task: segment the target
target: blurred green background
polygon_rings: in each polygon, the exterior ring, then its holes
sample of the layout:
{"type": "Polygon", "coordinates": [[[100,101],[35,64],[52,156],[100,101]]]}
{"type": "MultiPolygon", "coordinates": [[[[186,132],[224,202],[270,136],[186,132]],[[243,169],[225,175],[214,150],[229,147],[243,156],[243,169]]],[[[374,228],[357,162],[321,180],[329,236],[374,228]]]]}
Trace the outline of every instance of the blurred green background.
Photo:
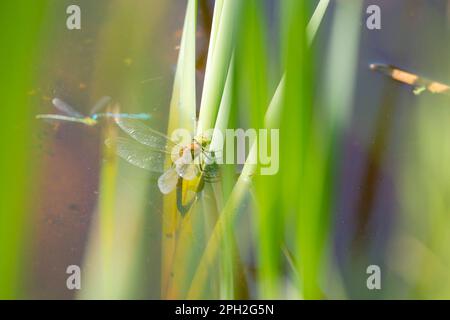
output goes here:
{"type": "Polygon", "coordinates": [[[369,63],[387,63],[449,85],[450,2],[445,0],[306,1],[288,0],[218,0],[176,1],[152,0],[5,1],[0,6],[0,82],[3,120],[0,126],[0,299],[164,299],[168,298],[385,299],[450,299],[450,131],[450,101],[447,95],[413,94],[412,88],[369,70],[369,63]],[[113,123],[106,121],[95,127],[69,123],[51,124],[34,119],[37,114],[55,112],[50,99],[60,97],[85,114],[105,94],[120,103],[123,113],[148,112],[153,118],[146,124],[163,133],[176,124],[178,104],[192,98],[197,104],[178,111],[200,115],[200,123],[224,124],[229,128],[280,128],[280,170],[275,176],[254,176],[251,183],[244,178],[241,166],[226,165],[221,168],[222,180],[205,188],[196,206],[183,218],[174,210],[173,196],[163,197],[155,184],[158,177],[117,159],[104,145],[104,139],[121,134],[113,123]],[[66,267],[79,264],[82,271],[82,290],[76,291],[66,289],[66,267]],[[66,29],[66,8],[72,3],[81,6],[81,30],[66,29]],[[366,29],[366,8],[372,3],[381,7],[381,30],[366,29]],[[367,290],[368,265],[380,266],[382,290],[367,290]],[[228,109],[229,118],[220,114],[228,109]]]}

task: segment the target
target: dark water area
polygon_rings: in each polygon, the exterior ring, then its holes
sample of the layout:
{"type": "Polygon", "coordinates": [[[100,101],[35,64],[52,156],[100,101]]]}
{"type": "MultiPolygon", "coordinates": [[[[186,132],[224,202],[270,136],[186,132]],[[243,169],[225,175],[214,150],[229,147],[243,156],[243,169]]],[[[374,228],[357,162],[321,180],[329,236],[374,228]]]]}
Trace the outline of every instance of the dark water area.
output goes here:
{"type": "MultiPolygon", "coordinates": [[[[125,112],[151,112],[153,124],[163,131],[167,120],[167,106],[170,100],[171,88],[183,23],[185,6],[183,2],[174,2],[161,8],[160,16],[149,14],[149,19],[159,19],[149,23],[155,30],[153,35],[143,29],[141,41],[148,43],[152,51],[143,52],[135,48],[126,49],[116,48],[102,57],[101,39],[109,36],[104,31],[108,18],[113,18],[118,6],[129,5],[129,13],[135,14],[136,24],[146,25],[139,12],[143,10],[151,10],[152,6],[149,2],[130,3],[122,1],[78,1],[83,10],[83,32],[67,32],[65,25],[67,1],[56,1],[48,10],[49,26],[43,32],[48,40],[48,50],[42,53],[41,65],[37,66],[41,78],[33,89],[32,98],[35,103],[35,113],[59,113],[51,104],[52,97],[59,97],[84,114],[89,114],[91,108],[101,96],[108,95],[122,104],[125,112]],[[107,74],[99,74],[103,67],[98,65],[99,59],[107,59],[106,68],[112,67],[117,79],[107,74]],[[134,88],[132,94],[127,94],[122,87],[128,81],[134,88]],[[160,38],[158,31],[167,34],[162,42],[156,43],[153,38],[160,38]],[[160,60],[149,64],[157,55],[160,60]]],[[[35,236],[29,266],[32,282],[27,284],[31,298],[58,299],[74,298],[74,291],[67,290],[65,285],[67,276],[65,270],[68,265],[82,265],[85,257],[86,244],[98,203],[100,167],[103,161],[100,151],[103,147],[102,130],[104,123],[91,127],[75,123],[50,123],[41,121],[35,133],[36,149],[35,153],[41,168],[39,182],[36,188],[33,228],[35,236]]],[[[207,30],[200,27],[198,49],[203,56],[207,45],[207,30]]],[[[114,35],[118,42],[131,37],[118,26],[114,35]]],[[[198,77],[201,82],[204,63],[199,56],[198,77]]],[[[207,13],[207,20],[213,8],[209,5],[201,11],[207,13]]]]}
{"type": "MultiPolygon", "coordinates": [[[[361,31],[357,67],[355,94],[353,100],[350,124],[346,131],[341,149],[342,155],[338,184],[337,205],[335,212],[335,246],[337,258],[351,297],[362,297],[368,294],[366,289],[351,285],[364,283],[365,274],[359,274],[362,265],[376,264],[382,266],[386,263],[386,251],[392,233],[400,218],[400,207],[396,174],[409,160],[404,152],[404,146],[413,143],[407,130],[414,108],[424,107],[423,102],[430,108],[436,105],[442,105],[446,97],[427,93],[417,96],[412,93],[413,87],[398,83],[372,71],[368,67],[370,63],[380,63],[394,65],[402,69],[445,83],[450,83],[449,46],[450,33],[448,12],[449,2],[444,0],[428,1],[420,0],[375,1],[381,8],[382,30],[370,30],[365,27],[366,14],[361,16],[361,31]]],[[[369,6],[374,1],[365,1],[363,8],[369,6]]],[[[330,19],[327,19],[327,26],[323,29],[329,28],[330,19]]],[[[378,295],[368,295],[373,298],[378,295]]]]}
{"type": "Polygon", "coordinates": [[[36,208],[38,211],[34,223],[38,232],[32,247],[35,255],[32,261],[32,268],[36,278],[34,298],[66,298],[70,296],[70,292],[64,286],[67,276],[65,272],[67,266],[73,264],[79,264],[82,260],[88,232],[97,202],[98,191],[99,159],[99,145],[100,141],[97,128],[83,128],[80,134],[80,127],[76,124],[65,124],[57,129],[47,128],[42,130],[50,131],[53,136],[46,144],[46,152],[42,149],[37,153],[41,158],[43,175],[38,186],[39,204],[36,208]]]}

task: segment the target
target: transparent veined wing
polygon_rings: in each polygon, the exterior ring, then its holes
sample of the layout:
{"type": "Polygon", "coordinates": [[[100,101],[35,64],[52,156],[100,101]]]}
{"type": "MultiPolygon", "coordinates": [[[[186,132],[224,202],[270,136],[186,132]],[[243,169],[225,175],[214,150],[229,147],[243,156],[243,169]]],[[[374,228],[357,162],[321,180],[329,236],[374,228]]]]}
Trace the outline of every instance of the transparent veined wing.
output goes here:
{"type": "Polygon", "coordinates": [[[158,178],[158,186],[160,190],[163,194],[168,194],[173,190],[174,190],[178,182],[178,178],[179,178],[177,171],[172,167],[171,167],[158,178]]]}
{"type": "Polygon", "coordinates": [[[93,115],[97,113],[101,110],[107,105],[109,104],[112,99],[112,98],[108,96],[103,96],[105,97],[100,98],[96,104],[95,104],[91,110],[91,115],[93,115]]]}
{"type": "Polygon", "coordinates": [[[175,167],[177,172],[179,176],[186,180],[192,180],[198,175],[199,171],[198,165],[195,163],[190,150],[191,149],[185,148],[181,157],[175,161],[175,167]]]}
{"type": "Polygon", "coordinates": [[[85,116],[80,113],[64,101],[58,98],[54,98],[52,101],[53,105],[59,110],[72,117],[79,118],[84,118],[85,116]]]}
{"type": "Polygon", "coordinates": [[[137,141],[154,149],[159,150],[163,152],[170,153],[176,145],[170,138],[159,132],[147,126],[141,122],[137,120],[133,119],[121,118],[118,117],[114,119],[121,129],[137,141]]]}
{"type": "Polygon", "coordinates": [[[183,179],[188,180],[192,180],[196,177],[197,177],[200,171],[197,164],[192,163],[191,164],[187,164],[177,165],[176,167],[176,171],[180,177],[181,176],[183,179]]]}
{"type": "Polygon", "coordinates": [[[116,154],[131,164],[144,169],[154,172],[160,173],[164,172],[164,164],[166,156],[164,153],[151,149],[143,145],[138,143],[133,140],[128,139],[119,137],[114,140],[108,139],[105,142],[108,147],[116,148],[115,149],[116,154]]]}
{"type": "Polygon", "coordinates": [[[58,121],[62,121],[75,122],[87,124],[84,118],[80,118],[67,116],[54,114],[41,114],[36,116],[37,119],[53,120],[58,121]]]}

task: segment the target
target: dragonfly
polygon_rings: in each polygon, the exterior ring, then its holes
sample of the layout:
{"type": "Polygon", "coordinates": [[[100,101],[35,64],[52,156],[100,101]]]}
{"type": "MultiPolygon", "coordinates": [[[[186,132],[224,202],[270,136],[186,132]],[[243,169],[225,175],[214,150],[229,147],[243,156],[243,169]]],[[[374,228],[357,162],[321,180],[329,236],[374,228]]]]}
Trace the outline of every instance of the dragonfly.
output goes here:
{"type": "Polygon", "coordinates": [[[195,138],[185,144],[174,141],[167,136],[151,128],[140,121],[134,119],[120,118],[118,117],[114,119],[118,126],[132,139],[120,137],[114,139],[108,139],[104,142],[110,147],[114,148],[117,155],[129,163],[140,168],[145,169],[152,172],[161,174],[158,179],[157,184],[160,191],[165,195],[169,194],[176,189],[177,195],[177,205],[178,209],[183,216],[187,213],[197,198],[197,194],[201,192],[204,186],[205,182],[215,182],[220,178],[218,165],[216,161],[214,151],[209,150],[210,139],[203,137],[195,138]],[[183,204],[182,197],[182,190],[183,180],[191,181],[197,178],[201,178],[195,192],[195,196],[187,204],[183,204]],[[163,168],[168,156],[171,160],[167,169],[163,168]]]}
{"type": "Polygon", "coordinates": [[[383,64],[370,64],[370,69],[381,73],[399,82],[407,84],[414,87],[413,92],[417,95],[425,91],[436,94],[441,94],[450,95],[450,86],[433,80],[428,79],[406,71],[400,69],[394,66],[383,64]]]}
{"type": "Polygon", "coordinates": [[[146,120],[150,119],[150,115],[145,113],[130,114],[126,113],[100,112],[104,107],[110,103],[111,98],[107,96],[104,96],[95,104],[91,110],[90,114],[88,116],[84,115],[77,111],[71,106],[66,102],[59,98],[52,99],[52,103],[56,109],[64,113],[65,114],[40,114],[35,117],[38,119],[53,120],[60,121],[64,121],[80,123],[84,124],[88,126],[92,126],[96,125],[101,118],[118,118],[116,117],[125,118],[146,120]]]}

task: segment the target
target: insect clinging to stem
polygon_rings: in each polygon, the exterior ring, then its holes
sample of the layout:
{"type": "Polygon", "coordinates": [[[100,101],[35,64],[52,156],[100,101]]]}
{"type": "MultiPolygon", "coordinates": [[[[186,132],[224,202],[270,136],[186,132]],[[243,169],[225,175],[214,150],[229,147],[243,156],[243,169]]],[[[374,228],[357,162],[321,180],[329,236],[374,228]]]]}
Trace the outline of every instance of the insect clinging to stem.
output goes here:
{"type": "Polygon", "coordinates": [[[199,182],[195,191],[196,195],[202,190],[205,182],[213,182],[219,180],[219,169],[215,159],[214,152],[209,151],[208,147],[210,140],[202,137],[191,139],[190,142],[182,144],[177,143],[165,135],[143,124],[142,122],[131,119],[123,118],[114,118],[119,127],[130,136],[133,140],[125,138],[119,137],[113,140],[109,139],[105,141],[106,145],[113,147],[118,155],[128,162],[138,167],[157,173],[161,173],[157,182],[160,191],[164,194],[170,194],[175,188],[177,192],[177,206],[181,214],[184,215],[196,200],[196,196],[191,200],[187,204],[183,204],[182,197],[182,191],[183,181],[191,181],[196,178],[200,178],[199,182]],[[165,171],[164,166],[167,157],[171,157],[171,163],[165,171]]]}

